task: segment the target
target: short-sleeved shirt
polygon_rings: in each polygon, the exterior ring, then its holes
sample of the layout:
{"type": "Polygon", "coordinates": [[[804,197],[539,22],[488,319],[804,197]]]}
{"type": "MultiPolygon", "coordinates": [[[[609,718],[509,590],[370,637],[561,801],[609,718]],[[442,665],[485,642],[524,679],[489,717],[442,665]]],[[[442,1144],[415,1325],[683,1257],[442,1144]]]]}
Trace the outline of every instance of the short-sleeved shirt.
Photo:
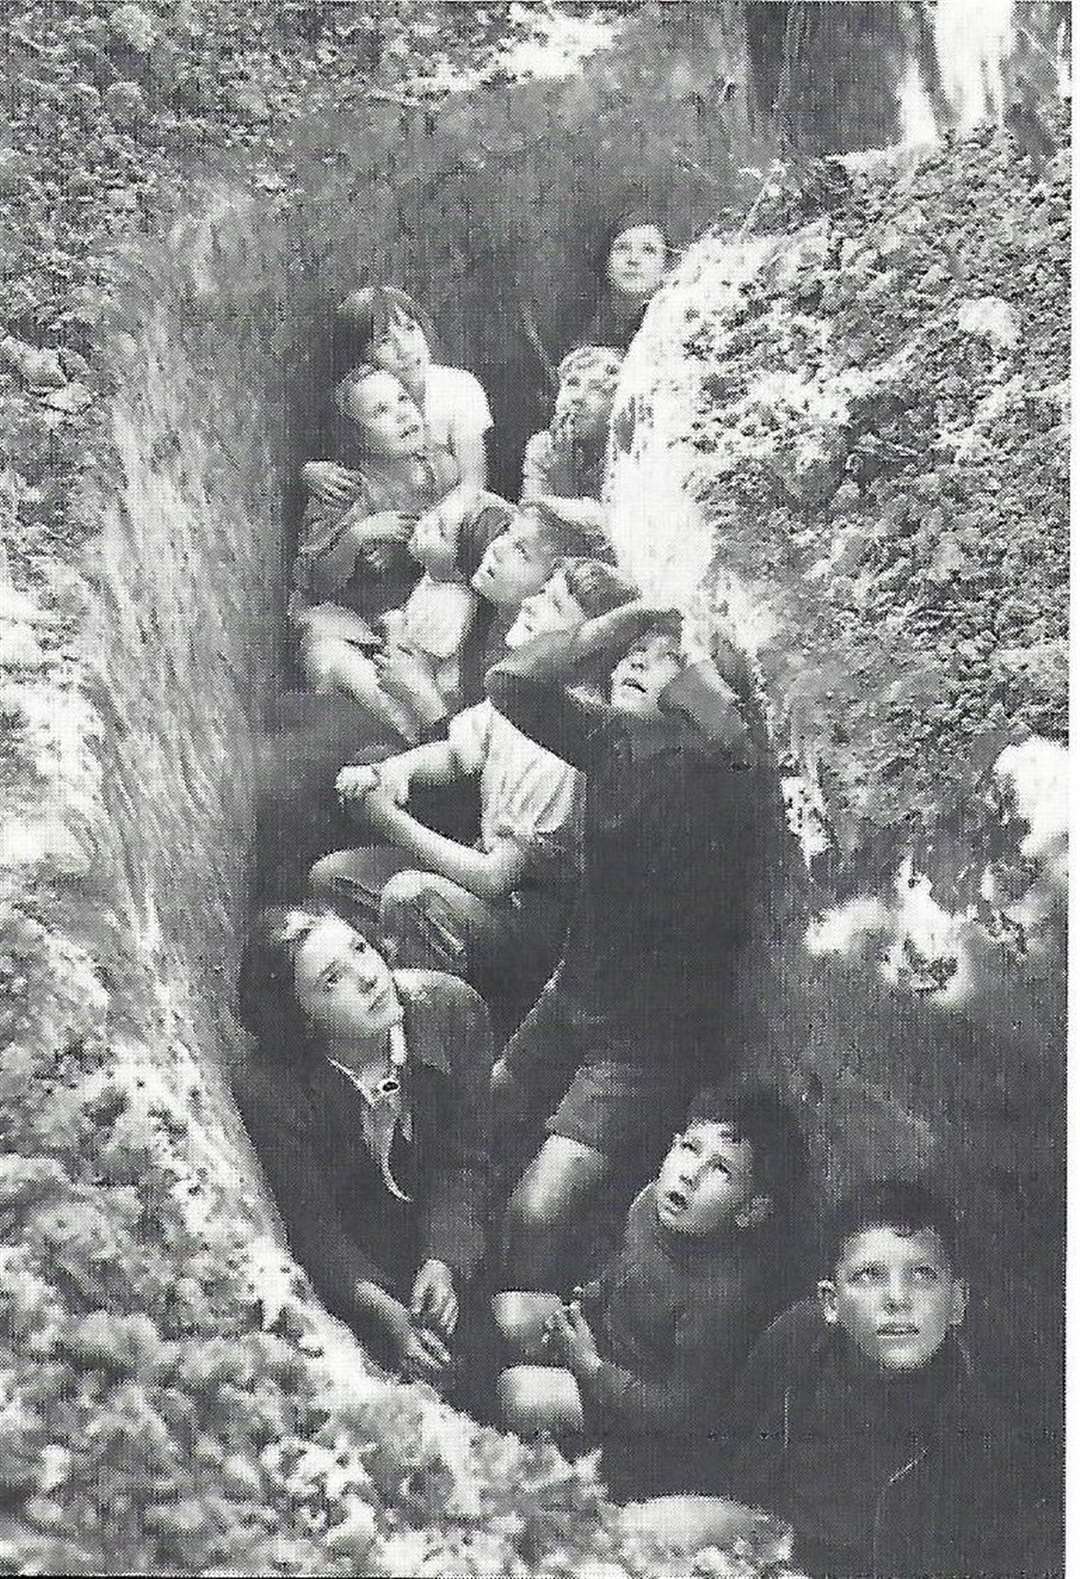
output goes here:
{"type": "Polygon", "coordinates": [[[486,394],[476,377],[466,370],[437,364],[428,367],[424,406],[424,416],[430,449],[450,456],[456,464],[460,459],[463,441],[486,432],[494,424],[486,394]]]}
{"type": "Polygon", "coordinates": [[[581,804],[583,789],[580,773],[549,751],[526,737],[486,700],[456,715],[449,724],[448,738],[464,770],[479,774],[481,811],[480,847],[489,851],[499,840],[512,839],[529,853],[534,875],[552,881],[578,873],[581,804]]]}

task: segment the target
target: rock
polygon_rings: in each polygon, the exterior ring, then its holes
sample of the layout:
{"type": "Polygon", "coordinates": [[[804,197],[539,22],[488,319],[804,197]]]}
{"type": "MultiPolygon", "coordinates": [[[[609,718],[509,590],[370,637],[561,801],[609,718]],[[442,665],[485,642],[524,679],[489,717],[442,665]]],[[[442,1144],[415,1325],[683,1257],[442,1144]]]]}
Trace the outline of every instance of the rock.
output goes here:
{"type": "Polygon", "coordinates": [[[244,119],[253,122],[260,122],[269,119],[270,112],[266,93],[259,85],[252,83],[241,83],[227,93],[227,101],[232,110],[244,119]]]}
{"type": "Polygon", "coordinates": [[[111,36],[116,43],[139,54],[147,54],[154,44],[157,32],[157,21],[139,5],[132,3],[124,3],[116,7],[109,16],[108,23],[111,36]]]}
{"type": "Polygon", "coordinates": [[[15,195],[35,173],[35,165],[30,156],[11,146],[0,149],[0,195],[15,195]]]}
{"type": "Polygon", "coordinates": [[[92,392],[82,382],[72,382],[61,389],[48,394],[44,398],[46,404],[53,409],[73,416],[86,409],[93,401],[92,392]]]}
{"type": "Polygon", "coordinates": [[[979,298],[968,298],[960,303],[958,311],[958,326],[962,332],[987,340],[999,349],[1015,349],[1020,339],[1020,320],[1016,309],[999,297],[986,296],[979,298]]]}
{"type": "Polygon", "coordinates": [[[121,126],[132,126],[144,118],[147,108],[144,92],[139,83],[129,80],[123,80],[112,84],[107,90],[104,97],[105,109],[121,126]]]}
{"type": "Polygon", "coordinates": [[[33,388],[59,387],[66,383],[67,379],[57,350],[37,348],[8,335],[0,339],[0,357],[10,366],[33,388]]]}

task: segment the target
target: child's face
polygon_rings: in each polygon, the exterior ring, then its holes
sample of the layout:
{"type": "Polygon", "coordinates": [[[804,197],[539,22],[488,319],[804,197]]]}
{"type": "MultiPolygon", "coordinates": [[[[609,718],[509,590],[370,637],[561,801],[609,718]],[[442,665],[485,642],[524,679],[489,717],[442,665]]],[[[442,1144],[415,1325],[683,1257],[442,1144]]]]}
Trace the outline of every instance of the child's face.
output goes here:
{"type": "Polygon", "coordinates": [[[396,315],[389,323],[382,337],[373,345],[371,355],[374,363],[400,380],[410,388],[422,387],[430,362],[430,349],[422,327],[414,320],[403,315],[396,315]]]}
{"type": "Polygon", "coordinates": [[[373,453],[392,460],[418,454],[424,447],[424,429],[421,414],[415,402],[398,379],[387,372],[376,372],[350,386],[344,405],[345,413],[355,420],[363,431],[367,445],[373,453]]]}
{"type": "Polygon", "coordinates": [[[710,1121],[693,1123],[684,1134],[676,1136],[659,1172],[656,1191],[656,1206],[659,1223],[669,1231],[693,1237],[703,1237],[736,1227],[749,1227],[763,1216],[763,1197],[755,1194],[753,1174],[753,1149],[749,1141],[736,1139],[731,1126],[710,1121]]]}
{"type": "Polygon", "coordinates": [[[426,512],[417,523],[409,543],[409,553],[435,580],[446,581],[455,577],[457,565],[457,530],[444,517],[439,510],[426,512]]]}
{"type": "Polygon", "coordinates": [[[628,295],[643,297],[651,296],[656,290],[664,276],[666,263],[666,244],[662,233],[657,226],[649,224],[630,227],[614,238],[609,254],[607,272],[609,282],[617,289],[628,295]]]}
{"type": "Polygon", "coordinates": [[[564,420],[571,411],[574,415],[576,426],[584,431],[598,431],[609,422],[614,403],[615,390],[611,382],[582,367],[570,369],[561,380],[555,404],[555,419],[564,420]]]}
{"type": "Polygon", "coordinates": [[[618,710],[645,720],[660,717],[659,699],[664,689],[681,673],[682,661],[678,643],[674,637],[665,633],[655,633],[634,646],[613,670],[611,684],[611,706],[618,710]]]}
{"type": "Polygon", "coordinates": [[[363,1041],[377,1037],[402,1020],[402,1010],[392,974],[384,958],[358,933],[338,917],[328,916],[319,921],[297,951],[294,978],[297,1001],[312,1027],[332,1042],[363,1041]]]}
{"type": "Polygon", "coordinates": [[[574,631],[586,621],[586,612],[569,588],[564,569],[551,576],[540,590],[523,600],[517,617],[507,633],[505,640],[507,648],[517,648],[540,634],[558,631],[574,631]]]}
{"type": "Polygon", "coordinates": [[[826,1321],[841,1326],[863,1354],[885,1371],[908,1371],[926,1365],[941,1346],[950,1327],[958,1325],[965,1318],[967,1287],[955,1274],[938,1234],[931,1228],[904,1235],[893,1227],[881,1226],[858,1232],[846,1241],[834,1277],[819,1284],[819,1296],[826,1321]]]}
{"type": "Polygon", "coordinates": [[[489,602],[503,607],[520,608],[524,600],[540,590],[551,574],[555,556],[548,546],[539,538],[527,520],[522,520],[501,533],[488,547],[472,580],[472,587],[489,602]]]}

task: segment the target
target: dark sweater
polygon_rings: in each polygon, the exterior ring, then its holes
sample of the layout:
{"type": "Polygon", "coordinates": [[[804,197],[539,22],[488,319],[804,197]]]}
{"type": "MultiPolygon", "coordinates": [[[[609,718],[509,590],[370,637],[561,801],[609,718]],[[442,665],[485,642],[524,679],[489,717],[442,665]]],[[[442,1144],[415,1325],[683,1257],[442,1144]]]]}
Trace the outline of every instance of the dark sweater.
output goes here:
{"type": "Polygon", "coordinates": [[[766,1253],[758,1235],[738,1233],[699,1241],[666,1231],[657,1219],[655,1182],[640,1192],[629,1211],[622,1246],[600,1279],[586,1290],[583,1303],[604,1362],[596,1376],[581,1386],[590,1425],[604,1442],[604,1474],[614,1495],[638,1497],[682,1490],[693,1477],[685,1455],[702,1431],[715,1390],[731,1380],[766,1322],[766,1253]]]}
{"type": "Polygon", "coordinates": [[[915,1372],[884,1374],[872,1368],[839,1327],[826,1325],[814,1300],[804,1300],[781,1315],[755,1347],[731,1401],[718,1393],[715,1407],[728,1443],[708,1453],[703,1488],[766,1508],[795,1525],[797,1559],[811,1571],[834,1579],[897,1576],[1015,1575],[1024,1571],[1014,1548],[1017,1520],[1001,1422],[994,1419],[964,1350],[950,1336],[929,1365],[915,1372]]]}
{"type": "Polygon", "coordinates": [[[541,635],[501,660],[488,674],[487,690],[493,702],[521,731],[586,774],[582,880],[559,974],[560,989],[582,1010],[611,1024],[644,1064],[728,1063],[738,1034],[733,1026],[737,959],[751,936],[753,916],[770,881],[770,863],[779,860],[775,832],[782,820],[777,783],[766,759],[748,767],[735,766],[675,717],[660,748],[643,744],[630,719],[605,704],[583,701],[567,688],[581,677],[573,635],[541,635]]]}
{"type": "Polygon", "coordinates": [[[387,1191],[363,1140],[362,1096],[341,1072],[320,1057],[299,1068],[260,1058],[257,1050],[234,1076],[235,1097],[286,1227],[290,1247],[328,1308],[356,1324],[355,1283],[372,1281],[406,1303],[417,1268],[427,1259],[441,1259],[463,1281],[473,1276],[482,1255],[489,1146],[488,1091],[492,1052],[486,1008],[478,995],[460,980],[434,971],[397,971],[394,978],[404,1009],[404,1032],[409,1056],[405,1086],[412,1113],[412,1141],[395,1140],[392,1174],[412,1201],[400,1202],[387,1191]]]}

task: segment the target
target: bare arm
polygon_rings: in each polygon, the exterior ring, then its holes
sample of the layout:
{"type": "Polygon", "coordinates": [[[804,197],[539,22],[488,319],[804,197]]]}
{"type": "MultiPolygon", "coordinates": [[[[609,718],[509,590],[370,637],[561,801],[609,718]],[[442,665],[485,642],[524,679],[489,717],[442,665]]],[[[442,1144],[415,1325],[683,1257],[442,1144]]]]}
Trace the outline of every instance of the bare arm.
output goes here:
{"type": "Polygon", "coordinates": [[[377,790],[365,797],[363,808],[370,821],[380,834],[416,857],[419,863],[457,883],[481,899],[494,900],[504,898],[520,885],[528,864],[527,854],[516,842],[500,840],[490,852],[480,851],[439,834],[419,821],[385,794],[377,790]]]}

